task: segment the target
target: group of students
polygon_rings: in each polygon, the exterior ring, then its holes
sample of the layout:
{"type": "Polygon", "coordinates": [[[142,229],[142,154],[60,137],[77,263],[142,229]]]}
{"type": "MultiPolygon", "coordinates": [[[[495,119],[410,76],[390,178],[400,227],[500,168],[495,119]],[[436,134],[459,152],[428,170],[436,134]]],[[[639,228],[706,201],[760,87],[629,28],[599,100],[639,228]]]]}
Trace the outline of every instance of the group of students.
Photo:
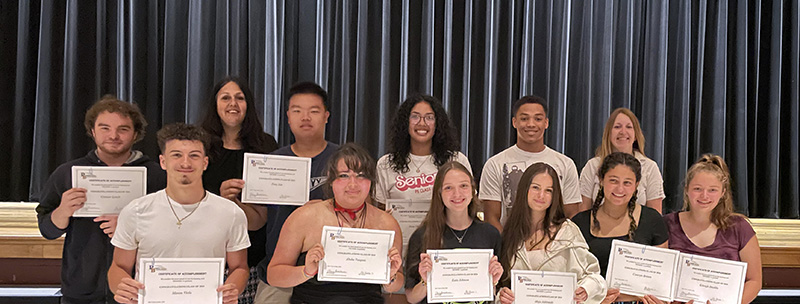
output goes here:
{"type": "Polygon", "coordinates": [[[578,175],[572,159],[543,145],[548,122],[546,102],[540,97],[526,96],[514,102],[512,123],[517,132],[517,144],[490,158],[483,167],[479,192],[466,156],[459,151],[458,134],[441,103],[432,96],[413,94],[398,107],[392,124],[388,153],[376,162],[367,151],[352,142],[341,146],[325,140],[325,127],[330,116],[327,92],[312,82],[297,83],[289,90],[286,117],[295,142],[279,149],[273,136],[265,133],[254,111],[253,95],[243,80],[229,77],[216,84],[208,102],[207,114],[199,125],[169,124],[157,133],[161,153],[158,164],[131,146],[143,138],[146,122],[135,105],[105,97],[87,111],[84,125],[98,147],[84,157],[58,166],[36,197],[40,231],[49,240],[67,233],[62,260],[62,303],[136,303],[141,285],[134,270],[138,258],[179,257],[225,257],[228,277],[218,290],[226,303],[383,303],[382,292],[404,292],[409,303],[426,302],[426,276],[433,266],[425,250],[463,248],[495,250],[488,271],[498,286],[497,303],[513,303],[509,274],[511,269],[575,272],[578,278],[575,300],[584,303],[662,303],[653,296],[634,297],[606,287],[604,275],[613,238],[749,263],[742,302],[752,302],[761,287],[760,253],[755,233],[745,218],[733,212],[729,172],[723,159],[708,154],[690,168],[685,181],[683,211],[661,217],[662,179],[656,163],[644,156],[644,139],[635,115],[625,108],[612,112],[596,155],[578,175]],[[320,242],[323,225],[396,231],[390,255],[391,283],[382,285],[316,281],[316,271],[325,254],[320,242]],[[245,151],[311,158],[310,200],[303,206],[243,204],[238,198],[246,182],[241,177],[245,151]],[[86,189],[71,188],[71,166],[147,166],[148,195],[129,203],[120,214],[88,218],[70,216],[86,202],[86,189]],[[389,199],[430,200],[430,210],[411,238],[403,261],[403,238],[397,221],[381,207],[389,199]],[[483,209],[485,222],[477,217],[483,209]]]}

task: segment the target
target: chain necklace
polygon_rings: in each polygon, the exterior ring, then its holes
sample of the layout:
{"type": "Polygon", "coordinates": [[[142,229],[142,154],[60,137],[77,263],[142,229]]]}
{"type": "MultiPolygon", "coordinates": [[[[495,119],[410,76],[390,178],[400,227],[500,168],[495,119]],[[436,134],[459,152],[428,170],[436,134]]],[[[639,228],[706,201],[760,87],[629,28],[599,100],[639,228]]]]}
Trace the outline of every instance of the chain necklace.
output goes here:
{"type": "Polygon", "coordinates": [[[171,210],[177,221],[176,224],[178,227],[178,229],[180,229],[182,225],[182,221],[183,221],[190,216],[198,209],[201,202],[205,200],[205,193],[203,199],[197,203],[197,206],[190,212],[185,216],[181,218],[177,216],[177,214],[172,204],[168,195],[165,190],[165,195],[167,198],[168,204],[171,210]]]}
{"type": "Polygon", "coordinates": [[[421,169],[420,171],[421,166],[425,164],[431,157],[431,155],[428,155],[418,166],[414,161],[410,154],[409,156],[409,159],[411,162],[416,168],[416,173],[420,173],[421,169]]]}
{"type": "Polygon", "coordinates": [[[456,238],[459,244],[461,244],[468,231],[469,227],[471,227],[471,225],[464,230],[464,232],[460,238],[455,232],[455,230],[448,226],[448,227],[456,238]]]}

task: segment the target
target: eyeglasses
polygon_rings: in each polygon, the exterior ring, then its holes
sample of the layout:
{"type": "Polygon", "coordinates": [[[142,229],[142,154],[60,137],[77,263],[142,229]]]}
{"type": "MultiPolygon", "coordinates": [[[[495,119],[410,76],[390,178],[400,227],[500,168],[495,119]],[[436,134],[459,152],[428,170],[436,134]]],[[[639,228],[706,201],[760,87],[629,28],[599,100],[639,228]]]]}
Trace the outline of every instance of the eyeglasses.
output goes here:
{"type": "Polygon", "coordinates": [[[426,124],[431,124],[435,123],[436,119],[434,114],[427,114],[423,116],[421,116],[418,114],[411,114],[409,118],[410,123],[413,124],[417,124],[423,117],[426,124]]]}

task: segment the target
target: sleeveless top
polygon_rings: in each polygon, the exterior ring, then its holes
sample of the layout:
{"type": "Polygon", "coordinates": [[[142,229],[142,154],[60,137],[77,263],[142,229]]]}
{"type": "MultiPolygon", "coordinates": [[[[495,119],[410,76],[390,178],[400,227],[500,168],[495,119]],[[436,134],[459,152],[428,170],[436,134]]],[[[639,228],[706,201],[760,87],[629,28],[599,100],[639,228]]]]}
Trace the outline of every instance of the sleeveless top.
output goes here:
{"type": "MultiPolygon", "coordinates": [[[[381,286],[376,284],[333,282],[319,282],[316,275],[303,283],[294,287],[294,291],[290,300],[291,304],[310,303],[342,304],[359,303],[385,303],[381,293],[381,286]]],[[[307,252],[303,252],[298,257],[296,265],[301,266],[305,265],[305,260],[307,252]]]]}

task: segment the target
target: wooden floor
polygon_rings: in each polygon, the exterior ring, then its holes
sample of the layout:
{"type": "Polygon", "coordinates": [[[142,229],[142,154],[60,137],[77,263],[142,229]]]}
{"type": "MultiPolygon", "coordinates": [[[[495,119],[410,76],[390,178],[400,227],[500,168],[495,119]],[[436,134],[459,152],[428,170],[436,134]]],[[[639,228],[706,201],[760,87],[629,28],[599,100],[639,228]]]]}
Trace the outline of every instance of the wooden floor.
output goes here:
{"type": "MultiPolygon", "coordinates": [[[[63,237],[56,240],[45,240],[39,232],[35,210],[37,203],[0,203],[0,269],[4,270],[0,275],[0,285],[59,284],[60,260],[63,244],[63,237]]],[[[751,223],[756,231],[761,249],[765,288],[800,288],[800,220],[750,219],[751,223]]],[[[387,298],[387,303],[405,303],[405,298],[400,295],[392,295],[387,298]]]]}

